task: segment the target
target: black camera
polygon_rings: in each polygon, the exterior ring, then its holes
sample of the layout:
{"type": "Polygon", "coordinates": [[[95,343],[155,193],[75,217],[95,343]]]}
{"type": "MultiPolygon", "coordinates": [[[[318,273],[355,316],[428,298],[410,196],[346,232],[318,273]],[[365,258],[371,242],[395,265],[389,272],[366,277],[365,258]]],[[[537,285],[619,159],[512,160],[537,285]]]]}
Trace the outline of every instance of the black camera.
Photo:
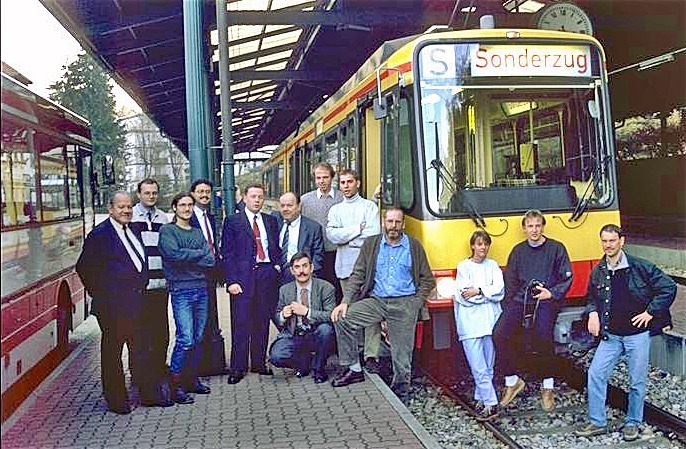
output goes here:
{"type": "Polygon", "coordinates": [[[522,320],[522,327],[525,329],[532,329],[535,323],[538,300],[532,302],[528,299],[534,299],[534,296],[540,294],[540,289],[545,287],[545,283],[536,279],[532,279],[528,284],[524,300],[524,312],[522,320]]]}
{"type": "Polygon", "coordinates": [[[311,332],[312,328],[311,324],[307,323],[300,323],[300,322],[296,324],[295,329],[295,334],[298,336],[304,336],[311,332]]]}

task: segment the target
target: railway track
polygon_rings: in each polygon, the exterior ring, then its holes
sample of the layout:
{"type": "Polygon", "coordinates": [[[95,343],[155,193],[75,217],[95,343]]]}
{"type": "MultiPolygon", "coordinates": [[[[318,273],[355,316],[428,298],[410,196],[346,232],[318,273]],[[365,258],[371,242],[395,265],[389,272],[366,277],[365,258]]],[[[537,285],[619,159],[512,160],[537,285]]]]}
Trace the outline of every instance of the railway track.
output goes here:
{"type": "MultiPolygon", "coordinates": [[[[627,394],[622,390],[613,386],[609,387],[608,396],[611,409],[608,414],[610,422],[610,430],[607,434],[590,438],[578,437],[574,435],[575,428],[585,421],[587,410],[586,398],[583,392],[585,381],[585,371],[574,364],[570,359],[560,367],[566,373],[564,377],[566,383],[559,386],[556,393],[557,408],[549,414],[540,409],[538,392],[532,388],[533,383],[529,383],[521,397],[507,407],[501,409],[498,417],[490,421],[480,423],[495,439],[507,447],[533,449],[540,448],[561,447],[607,448],[673,448],[686,447],[686,422],[679,418],[649,403],[645,403],[645,417],[646,425],[639,441],[624,442],[619,434],[621,419],[626,406],[627,394]]],[[[422,369],[422,374],[445,395],[467,412],[476,421],[477,414],[470,396],[473,391],[473,383],[467,374],[457,382],[439,379],[422,369]]]]}

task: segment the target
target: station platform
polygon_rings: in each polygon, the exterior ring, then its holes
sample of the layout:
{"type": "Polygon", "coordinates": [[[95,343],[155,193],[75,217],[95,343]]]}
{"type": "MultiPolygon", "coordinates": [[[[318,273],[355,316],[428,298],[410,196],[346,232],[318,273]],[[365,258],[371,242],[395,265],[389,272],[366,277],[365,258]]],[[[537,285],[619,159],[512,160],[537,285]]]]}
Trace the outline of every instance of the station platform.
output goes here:
{"type": "MultiPolygon", "coordinates": [[[[91,316],[72,334],[73,350],[63,363],[54,371],[2,426],[2,449],[59,448],[229,448],[252,449],[372,448],[405,449],[440,447],[377,375],[367,375],[365,382],[334,389],[329,383],[315,384],[312,378],[297,378],[291,370],[274,368],[275,376],[247,375],[239,384],[229,385],[225,374],[206,379],[213,392],[209,395],[195,395],[195,404],[150,408],[137,405],[138,398],[129,388],[129,396],[135,408],[129,415],[118,415],[108,411],[102,395],[100,380],[99,330],[95,318],[91,316]]],[[[225,340],[229,340],[227,294],[223,291],[219,296],[219,320],[225,340]]]]}

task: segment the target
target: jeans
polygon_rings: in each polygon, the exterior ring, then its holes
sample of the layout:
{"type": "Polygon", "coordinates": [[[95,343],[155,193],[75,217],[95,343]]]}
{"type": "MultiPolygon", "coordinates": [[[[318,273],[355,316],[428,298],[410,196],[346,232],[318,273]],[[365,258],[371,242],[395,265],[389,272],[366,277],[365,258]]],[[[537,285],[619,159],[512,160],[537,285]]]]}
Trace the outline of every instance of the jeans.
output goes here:
{"type": "Polygon", "coordinates": [[[196,372],[200,359],[199,347],[203,337],[204,331],[208,318],[208,311],[209,305],[207,288],[203,285],[202,287],[180,289],[171,291],[171,302],[176,328],[176,339],[171,358],[170,369],[171,374],[180,374],[185,368],[196,372]]]}
{"type": "Polygon", "coordinates": [[[643,412],[646,393],[646,382],[648,367],[650,344],[649,332],[646,331],[636,335],[622,336],[607,334],[608,339],[600,342],[588,371],[588,391],[589,419],[594,425],[605,426],[607,422],[605,405],[606,401],[608,380],[621,355],[626,355],[629,372],[629,383],[628,408],[625,419],[625,424],[639,425],[643,420],[643,412]]]}

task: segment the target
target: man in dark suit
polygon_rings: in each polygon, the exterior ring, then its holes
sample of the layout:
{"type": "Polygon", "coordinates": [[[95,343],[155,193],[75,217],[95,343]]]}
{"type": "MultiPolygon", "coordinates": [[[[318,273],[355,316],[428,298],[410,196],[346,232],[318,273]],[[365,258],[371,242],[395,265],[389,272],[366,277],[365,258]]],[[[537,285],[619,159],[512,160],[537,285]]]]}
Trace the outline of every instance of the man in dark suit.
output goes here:
{"type": "Polygon", "coordinates": [[[85,287],[92,297],[92,313],[96,316],[102,333],[101,340],[101,377],[104,394],[109,410],[119,414],[126,414],[131,412],[126,389],[121,356],[124,343],[128,346],[133,378],[144,370],[142,351],[136,347],[143,329],[142,320],[143,290],[148,280],[144,249],[143,245],[129,227],[132,217],[133,203],[128,193],[121,191],[115,193],[110,199],[108,210],[109,217],[93,229],[86,238],[82,251],[76,265],[76,269],[85,287]]]}
{"type": "MultiPolygon", "coordinates": [[[[191,185],[190,194],[195,201],[190,221],[191,226],[201,230],[212,251],[216,261],[215,265],[210,271],[207,278],[209,303],[208,320],[201,346],[202,360],[199,367],[200,372],[210,375],[223,373],[225,366],[224,342],[219,328],[217,306],[217,283],[223,278],[221,259],[216,231],[215,215],[211,213],[210,204],[214,197],[212,182],[206,179],[197,179],[191,185]]],[[[188,389],[193,392],[193,379],[186,379],[188,389]]]]}
{"type": "Polygon", "coordinates": [[[270,348],[270,361],[273,366],[295,368],[297,377],[304,377],[308,375],[312,366],[314,370],[314,383],[322,383],[328,379],[325,368],[328,357],[334,352],[335,335],[330,316],[335,306],[335,288],[327,281],[312,277],[313,267],[309,255],[303,252],[298,252],[290,259],[290,270],[295,281],[282,286],[279,291],[279,300],[275,320],[282,328],[281,332],[270,348]],[[314,360],[311,359],[311,351],[315,352],[314,360]]]}
{"type": "Polygon", "coordinates": [[[266,353],[270,318],[276,308],[281,266],[281,250],[278,243],[279,228],[275,217],[260,212],[264,201],[264,187],[259,184],[253,184],[246,189],[244,199],[246,206],[244,212],[226,217],[223,230],[221,248],[224,262],[227,290],[230,294],[232,343],[230,369],[228,384],[236,384],[244,377],[248,367],[248,352],[250,352],[251,371],[263,375],[274,374],[266,365],[266,353]]]}
{"type": "Polygon", "coordinates": [[[314,275],[321,278],[324,250],[322,228],[317,222],[301,215],[300,210],[300,202],[298,196],[292,192],[286,192],[280,198],[281,215],[278,217],[280,230],[279,239],[282,255],[282,280],[280,284],[284,285],[294,280],[294,276],[288,268],[289,262],[295,253],[303,252],[309,255],[313,268],[314,275]]]}

